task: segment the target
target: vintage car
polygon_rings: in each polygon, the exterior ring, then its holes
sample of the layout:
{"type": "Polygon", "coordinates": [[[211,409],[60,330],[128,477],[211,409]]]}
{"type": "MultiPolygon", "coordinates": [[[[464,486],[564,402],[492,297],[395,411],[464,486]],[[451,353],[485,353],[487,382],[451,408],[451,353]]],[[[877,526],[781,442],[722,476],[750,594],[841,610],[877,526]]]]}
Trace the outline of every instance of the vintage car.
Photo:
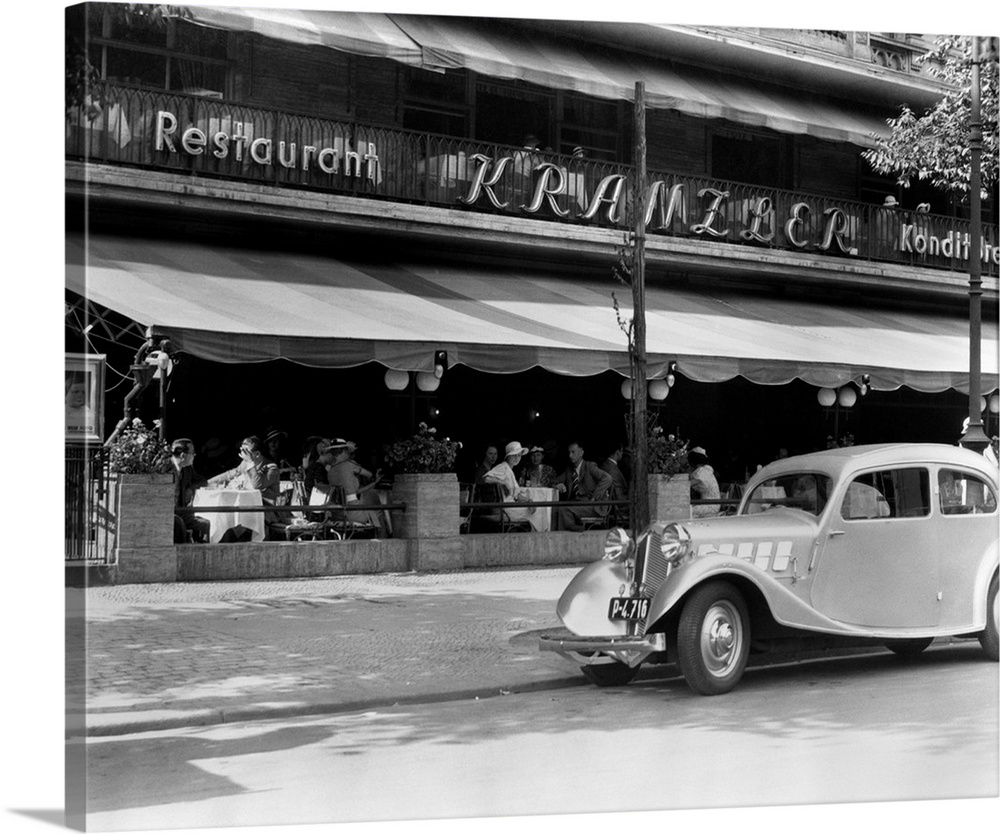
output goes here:
{"type": "Polygon", "coordinates": [[[839,448],[780,460],[764,467],[748,482],[735,516],[655,521],[634,540],[621,528],[609,530],[603,558],[581,569],[558,600],[557,613],[567,631],[542,636],[539,647],[579,662],[585,675],[599,686],[622,686],[634,678],[642,664],[676,662],[688,685],[697,693],[711,695],[730,691],[743,676],[750,652],[789,651],[863,644],[883,645],[901,655],[917,655],[939,636],[977,637],[989,659],[998,659],[998,470],[991,461],[968,450],[940,444],[894,444],[839,448]]]}

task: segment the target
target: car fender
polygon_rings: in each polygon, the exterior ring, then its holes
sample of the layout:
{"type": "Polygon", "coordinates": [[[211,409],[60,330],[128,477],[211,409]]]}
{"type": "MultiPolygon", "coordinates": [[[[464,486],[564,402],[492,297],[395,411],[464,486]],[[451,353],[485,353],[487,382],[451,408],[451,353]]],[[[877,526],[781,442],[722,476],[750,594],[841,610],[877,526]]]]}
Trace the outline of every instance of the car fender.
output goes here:
{"type": "Polygon", "coordinates": [[[787,585],[801,580],[790,573],[777,580],[744,560],[727,556],[709,556],[700,557],[671,571],[654,596],[646,622],[653,624],[680,603],[692,589],[711,579],[741,578],[753,584],[762,594],[775,620],[783,625],[830,633],[856,633],[864,630],[835,621],[820,614],[795,594],[787,585]]]}
{"type": "Polygon", "coordinates": [[[623,621],[614,621],[607,619],[609,598],[623,595],[621,589],[628,586],[627,568],[623,563],[601,560],[589,564],[579,571],[569,583],[557,602],[556,611],[560,620],[569,630],[578,635],[594,636],[599,635],[615,636],[627,634],[627,623],[623,621]]]}
{"type": "Polygon", "coordinates": [[[976,577],[972,609],[973,620],[977,625],[986,623],[988,613],[986,608],[988,589],[993,576],[1000,570],[1000,562],[996,542],[990,546],[985,555],[976,577]]]}

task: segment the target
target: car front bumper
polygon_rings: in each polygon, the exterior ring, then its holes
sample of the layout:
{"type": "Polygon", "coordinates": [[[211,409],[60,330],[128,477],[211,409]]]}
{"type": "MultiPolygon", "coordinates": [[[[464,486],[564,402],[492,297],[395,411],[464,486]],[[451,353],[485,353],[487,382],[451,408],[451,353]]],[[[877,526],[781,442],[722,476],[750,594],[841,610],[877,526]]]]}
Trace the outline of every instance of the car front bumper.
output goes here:
{"type": "Polygon", "coordinates": [[[666,651],[666,635],[661,632],[644,635],[602,637],[598,636],[565,636],[540,635],[538,648],[542,651],[551,651],[582,665],[592,665],[616,662],[621,662],[633,667],[640,663],[651,654],[666,651]]]}

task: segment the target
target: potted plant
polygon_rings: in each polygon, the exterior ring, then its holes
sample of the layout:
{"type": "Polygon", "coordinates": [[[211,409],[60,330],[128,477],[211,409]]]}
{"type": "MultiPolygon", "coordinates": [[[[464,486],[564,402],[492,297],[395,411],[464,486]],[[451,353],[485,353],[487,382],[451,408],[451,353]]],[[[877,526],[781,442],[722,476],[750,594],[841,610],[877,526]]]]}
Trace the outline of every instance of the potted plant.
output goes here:
{"type": "MultiPolygon", "coordinates": [[[[119,475],[172,475],[169,444],[159,439],[160,420],[155,420],[152,429],[146,427],[140,418],[135,418],[124,430],[113,439],[108,449],[109,466],[111,473],[119,475]]],[[[133,479],[140,482],[144,479],[133,479]]],[[[155,479],[145,479],[148,482],[155,479]]]]}
{"type": "Polygon", "coordinates": [[[440,538],[457,535],[459,528],[459,490],[457,477],[454,471],[456,457],[462,443],[446,438],[438,438],[436,429],[421,421],[416,432],[412,437],[395,442],[385,449],[386,464],[394,474],[393,501],[407,504],[405,512],[393,511],[393,531],[395,536],[413,539],[440,538]]]}
{"type": "Polygon", "coordinates": [[[140,418],[135,418],[108,445],[108,466],[116,489],[112,505],[117,522],[116,527],[118,548],[137,548],[173,544],[174,481],[169,445],[159,438],[159,421],[155,421],[152,428],[147,427],[140,418]]]}
{"type": "Polygon", "coordinates": [[[647,447],[648,485],[651,520],[689,518],[691,513],[688,450],[689,441],[683,439],[677,434],[666,434],[662,427],[653,425],[649,430],[647,447]]]}

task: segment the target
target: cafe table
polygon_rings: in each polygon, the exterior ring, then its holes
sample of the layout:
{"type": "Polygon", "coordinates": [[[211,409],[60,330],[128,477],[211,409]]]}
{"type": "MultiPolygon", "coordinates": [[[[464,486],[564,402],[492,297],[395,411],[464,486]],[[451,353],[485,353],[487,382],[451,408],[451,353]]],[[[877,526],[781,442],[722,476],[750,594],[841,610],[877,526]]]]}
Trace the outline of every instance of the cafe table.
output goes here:
{"type": "MultiPolygon", "coordinates": [[[[548,532],[551,528],[552,506],[526,506],[527,518],[533,530],[537,532],[548,532]]],[[[558,492],[555,488],[539,487],[524,487],[522,492],[527,494],[528,501],[556,501],[558,497],[558,492]]],[[[515,506],[522,503],[518,501],[515,506]]],[[[509,512],[509,508],[504,507],[509,512]]]]}
{"type": "Polygon", "coordinates": [[[208,520],[210,525],[209,539],[211,543],[218,543],[226,531],[235,526],[240,525],[252,531],[251,541],[262,541],[265,536],[265,523],[263,511],[241,511],[239,507],[262,506],[263,502],[261,491],[253,489],[225,489],[204,487],[196,490],[192,503],[193,508],[224,506],[233,509],[220,511],[207,511],[196,513],[208,520]]]}

